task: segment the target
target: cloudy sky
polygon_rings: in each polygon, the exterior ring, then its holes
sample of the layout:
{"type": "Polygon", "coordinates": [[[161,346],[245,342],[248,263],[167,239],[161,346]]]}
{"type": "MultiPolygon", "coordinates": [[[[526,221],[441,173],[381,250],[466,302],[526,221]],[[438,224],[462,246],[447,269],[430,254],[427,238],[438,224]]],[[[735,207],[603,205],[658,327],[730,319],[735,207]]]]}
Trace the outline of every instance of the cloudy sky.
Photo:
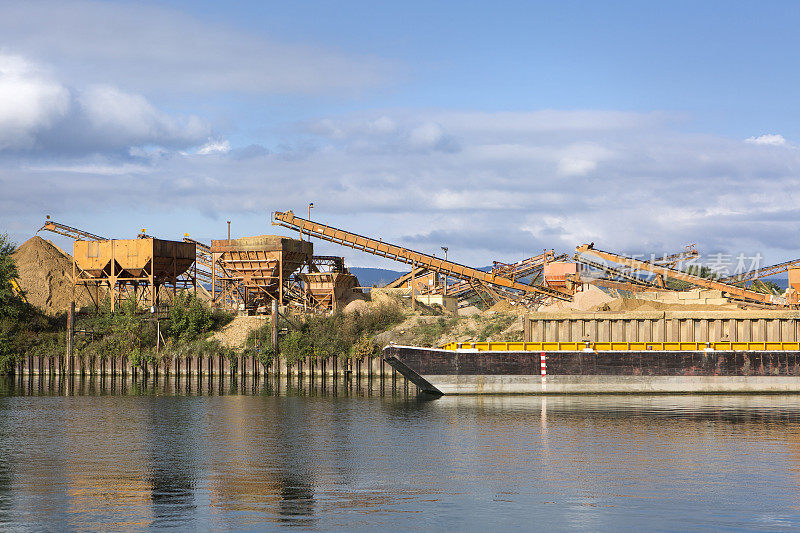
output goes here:
{"type": "MultiPolygon", "coordinates": [[[[314,201],[313,219],[435,254],[448,245],[451,258],[475,266],[530,257],[546,247],[566,251],[591,240],[600,248],[631,253],[675,251],[692,242],[705,254],[762,254],[768,263],[798,257],[800,162],[800,4],[775,2],[546,2],[236,2],[77,2],[0,2],[0,228],[20,243],[32,235],[49,213],[55,220],[113,237],[132,238],[141,227],[163,238],[223,238],[230,219],[234,236],[292,232],[269,226],[270,211],[292,209],[300,215],[314,201]]],[[[345,255],[351,265],[395,267],[399,265],[321,243],[317,253],[345,255]]]]}

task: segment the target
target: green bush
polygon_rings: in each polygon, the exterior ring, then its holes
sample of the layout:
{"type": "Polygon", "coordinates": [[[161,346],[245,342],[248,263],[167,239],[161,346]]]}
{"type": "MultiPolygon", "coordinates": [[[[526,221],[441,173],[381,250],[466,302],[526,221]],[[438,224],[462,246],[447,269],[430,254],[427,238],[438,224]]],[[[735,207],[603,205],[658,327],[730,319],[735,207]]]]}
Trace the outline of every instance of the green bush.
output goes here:
{"type": "Polygon", "coordinates": [[[493,337],[505,330],[514,322],[515,317],[510,315],[495,315],[492,319],[487,321],[483,326],[477,336],[477,340],[481,342],[485,341],[491,337],[493,337]]]}
{"type": "MultiPolygon", "coordinates": [[[[331,357],[363,357],[379,353],[379,346],[372,341],[373,336],[402,321],[405,317],[399,306],[393,305],[385,305],[363,313],[357,312],[349,314],[338,312],[328,315],[315,315],[307,317],[299,330],[293,330],[279,341],[280,352],[289,362],[308,357],[322,358],[331,357]]],[[[271,325],[267,324],[250,335],[247,342],[247,353],[251,353],[258,339],[263,353],[267,353],[271,359],[273,353],[270,338],[271,325]]]]}
{"type": "Polygon", "coordinates": [[[13,289],[11,281],[19,276],[12,255],[16,248],[5,234],[0,234],[0,373],[11,372],[15,360],[32,351],[40,351],[59,342],[53,333],[62,319],[48,317],[40,310],[24,301],[13,289]]]}
{"type": "Polygon", "coordinates": [[[415,333],[416,341],[420,346],[433,347],[440,338],[445,334],[453,330],[458,322],[458,316],[447,317],[441,316],[436,321],[429,323],[420,323],[415,328],[415,333]]]}
{"type": "Polygon", "coordinates": [[[271,341],[271,324],[267,324],[249,333],[245,343],[244,354],[250,356],[254,356],[258,358],[262,364],[267,365],[274,356],[274,350],[271,341]]]}
{"type": "Polygon", "coordinates": [[[194,294],[187,291],[181,291],[176,296],[170,311],[170,322],[166,334],[176,340],[189,341],[205,336],[208,332],[222,327],[233,319],[233,314],[217,311],[213,311],[199,300],[194,294]]]}

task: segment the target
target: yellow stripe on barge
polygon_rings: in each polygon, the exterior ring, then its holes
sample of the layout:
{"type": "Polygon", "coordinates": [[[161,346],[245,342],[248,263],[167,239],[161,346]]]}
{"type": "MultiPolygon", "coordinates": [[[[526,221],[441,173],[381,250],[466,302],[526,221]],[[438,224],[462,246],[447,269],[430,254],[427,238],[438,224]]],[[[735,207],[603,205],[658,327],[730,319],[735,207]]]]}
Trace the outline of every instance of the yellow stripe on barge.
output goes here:
{"type": "Polygon", "coordinates": [[[722,351],[800,351],[800,343],[796,342],[595,342],[587,341],[585,342],[453,342],[442,345],[439,349],[450,350],[493,351],[511,351],[515,352],[532,351],[538,352],[561,351],[581,351],[585,350],[600,351],[699,351],[707,350],[722,351]]]}

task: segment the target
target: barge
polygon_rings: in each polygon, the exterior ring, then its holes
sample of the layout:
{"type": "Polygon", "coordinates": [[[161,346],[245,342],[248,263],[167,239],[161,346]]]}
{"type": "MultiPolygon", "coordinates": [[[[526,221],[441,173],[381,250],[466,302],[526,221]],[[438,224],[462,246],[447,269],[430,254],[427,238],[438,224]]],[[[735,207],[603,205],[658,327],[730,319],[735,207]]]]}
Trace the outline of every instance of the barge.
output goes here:
{"type": "Polygon", "coordinates": [[[533,343],[481,343],[453,344],[438,348],[392,345],[385,347],[383,353],[385,361],[419,388],[420,393],[437,396],[455,394],[534,394],[707,393],[800,393],[800,342],[733,342],[577,343],[537,342],[533,343]]]}

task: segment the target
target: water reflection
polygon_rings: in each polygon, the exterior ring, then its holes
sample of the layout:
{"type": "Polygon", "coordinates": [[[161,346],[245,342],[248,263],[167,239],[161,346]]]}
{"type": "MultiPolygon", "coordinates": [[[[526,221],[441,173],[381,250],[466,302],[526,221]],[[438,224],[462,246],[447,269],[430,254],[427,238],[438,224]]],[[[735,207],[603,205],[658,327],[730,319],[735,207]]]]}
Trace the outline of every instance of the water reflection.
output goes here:
{"type": "Polygon", "coordinates": [[[202,422],[203,414],[196,405],[188,402],[177,401],[170,397],[163,397],[147,403],[147,421],[143,428],[148,461],[147,470],[150,475],[149,481],[151,492],[150,497],[153,508],[153,525],[159,527],[180,525],[195,528],[194,519],[196,507],[195,496],[195,483],[198,476],[201,459],[198,454],[200,449],[195,440],[203,434],[202,422]]]}
{"type": "Polygon", "coordinates": [[[655,396],[445,397],[431,402],[381,390],[381,383],[264,379],[123,381],[99,379],[44,379],[0,381],[0,529],[34,529],[47,522],[57,528],[119,530],[177,527],[184,529],[442,529],[642,529],[710,528],[787,529],[800,526],[800,396],[655,396]]]}

